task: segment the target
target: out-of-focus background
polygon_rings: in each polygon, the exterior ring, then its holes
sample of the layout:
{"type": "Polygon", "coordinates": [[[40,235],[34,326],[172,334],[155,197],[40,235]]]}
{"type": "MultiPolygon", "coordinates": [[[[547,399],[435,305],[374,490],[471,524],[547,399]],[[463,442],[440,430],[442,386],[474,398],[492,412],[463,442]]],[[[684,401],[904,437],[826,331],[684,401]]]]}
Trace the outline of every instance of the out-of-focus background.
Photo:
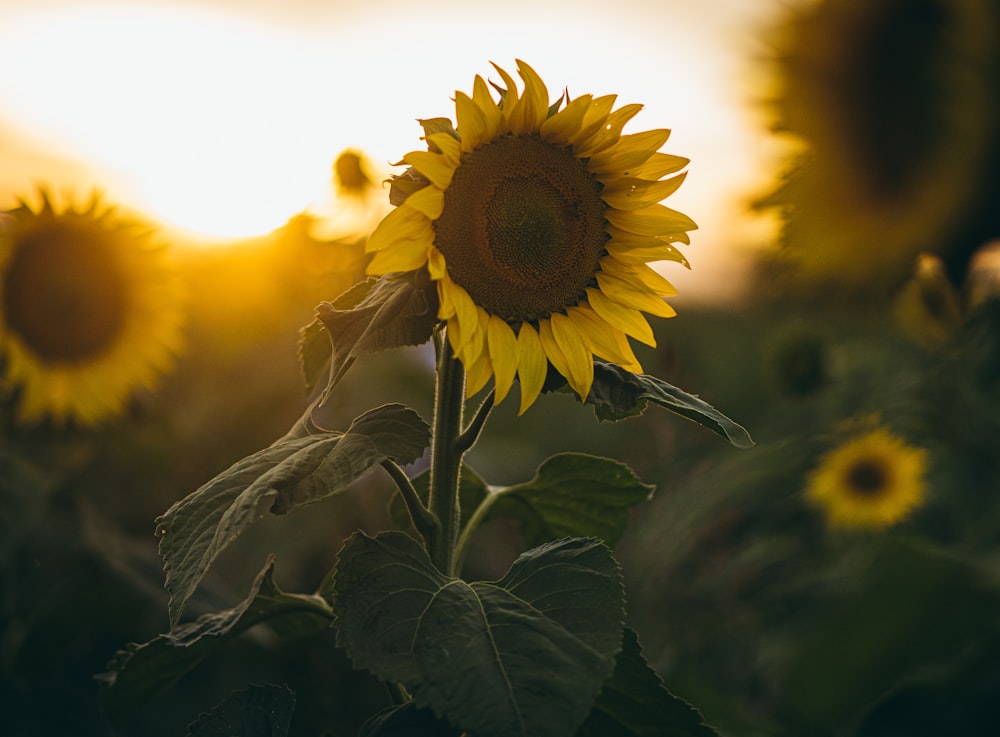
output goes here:
{"type": "MultiPolygon", "coordinates": [[[[124,643],[145,641],[167,628],[166,601],[152,530],[155,517],[229,465],[283,435],[309,401],[297,357],[298,328],[364,273],[364,239],[389,207],[386,180],[405,151],[421,148],[419,118],[453,117],[453,93],[524,58],[556,94],[611,93],[646,106],[628,129],[672,128],[665,151],[691,158],[688,179],[669,203],[700,224],[685,252],[693,268],[661,265],[679,290],[677,318],[655,323],[658,347],[637,353],[648,371],[706,400],[750,429],[758,445],[743,451],[660,409],[617,424],[601,423],[567,394],[546,395],[520,419],[513,401],[499,407],[469,462],[492,484],[517,483],[555,451],[576,450],[621,459],[658,490],[616,548],[627,578],[630,616],[651,665],[724,736],[989,734],[1000,713],[1000,620],[1000,300],[1000,4],[994,0],[685,0],[507,4],[203,0],[109,3],[74,0],[0,1],[0,319],[0,332],[29,312],[30,291],[14,279],[39,278],[68,246],[39,266],[14,259],[17,244],[70,235],[156,255],[126,262],[132,285],[121,299],[138,306],[127,350],[147,351],[141,380],[115,359],[74,380],[0,336],[0,705],[13,735],[180,734],[198,715],[249,683],[286,682],[298,693],[293,735],[350,735],[387,697],[367,675],[353,671],[330,637],[281,645],[264,629],[184,677],[173,690],[112,721],[102,710],[95,676],[124,643]]],[[[192,606],[194,614],[234,606],[270,552],[277,555],[276,580],[287,591],[315,590],[347,533],[388,525],[389,482],[375,475],[349,493],[279,519],[266,518],[219,561],[192,606]]],[[[429,418],[432,384],[429,345],[364,358],[339,388],[325,418],[336,428],[377,404],[402,400],[429,418]]],[[[494,523],[470,555],[470,575],[499,576],[520,544],[515,527],[494,523]]]]}

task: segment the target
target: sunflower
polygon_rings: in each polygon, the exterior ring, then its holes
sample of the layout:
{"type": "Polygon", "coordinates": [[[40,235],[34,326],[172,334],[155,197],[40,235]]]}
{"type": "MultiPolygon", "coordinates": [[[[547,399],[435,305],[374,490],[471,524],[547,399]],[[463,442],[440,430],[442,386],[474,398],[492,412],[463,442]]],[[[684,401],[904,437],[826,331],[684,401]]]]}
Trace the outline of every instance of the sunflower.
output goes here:
{"type": "Polygon", "coordinates": [[[472,396],[494,376],[497,403],[504,399],[516,376],[521,384],[521,413],[534,402],[543,387],[549,363],[584,400],[593,382],[595,355],[635,373],[642,370],[627,338],[656,345],[644,312],[667,318],[676,313],[662,298],[676,294],[674,287],[648,264],[664,259],[688,264],[672,243],[688,243],[687,232],[697,227],[690,218],[659,203],[679,187],[686,174],[662,179],[683,169],[689,160],[658,151],[670,134],[665,128],[622,136],[623,126],[642,109],[634,103],[613,111],[616,95],[562,97],[552,105],[545,84],[529,65],[517,61],[523,91],[503,68],[493,65],[503,81],[496,101],[482,77],[476,75],[471,95],[455,92],[456,127],[448,119],[421,120],[429,150],[408,152],[401,161],[411,168],[393,179],[392,202],[397,205],[376,228],[366,246],[374,254],[367,273],[378,275],[426,268],[436,284],[440,319],[446,322],[449,342],[468,373],[467,395],[472,396]]]}
{"type": "Polygon", "coordinates": [[[807,498],[824,511],[831,527],[881,529],[892,525],[904,518],[912,509],[921,503],[925,495],[925,481],[926,451],[910,446],[884,428],[880,427],[854,437],[825,455],[811,475],[807,491],[807,498]]]}
{"type": "Polygon", "coordinates": [[[33,424],[48,416],[57,424],[93,425],[120,412],[130,394],[136,387],[153,387],[160,373],[168,368],[180,343],[181,314],[177,281],[165,258],[164,248],[152,245],[149,230],[104,206],[96,195],[81,209],[70,205],[58,210],[44,190],[37,211],[22,199],[17,207],[0,213],[0,375],[17,391],[17,420],[33,424]]]}

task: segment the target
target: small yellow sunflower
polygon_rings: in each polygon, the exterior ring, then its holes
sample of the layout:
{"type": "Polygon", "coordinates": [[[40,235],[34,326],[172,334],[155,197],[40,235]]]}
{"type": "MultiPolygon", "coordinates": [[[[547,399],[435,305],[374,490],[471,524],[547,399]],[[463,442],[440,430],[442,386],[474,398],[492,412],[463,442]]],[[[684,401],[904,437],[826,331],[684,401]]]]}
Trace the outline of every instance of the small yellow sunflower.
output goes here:
{"type": "Polygon", "coordinates": [[[23,199],[17,207],[0,213],[0,373],[18,393],[17,420],[32,424],[48,416],[57,424],[93,425],[120,412],[133,388],[153,386],[160,373],[170,367],[181,340],[181,311],[177,277],[165,259],[165,249],[151,244],[149,230],[103,206],[96,194],[83,209],[54,207],[47,192],[40,192],[41,205],[36,211],[23,199]]]}
{"type": "Polygon", "coordinates": [[[884,428],[879,427],[851,439],[823,456],[808,480],[807,498],[823,510],[831,527],[883,529],[897,523],[924,500],[925,492],[926,451],[910,446],[884,428]]]}
{"type": "Polygon", "coordinates": [[[427,268],[438,289],[439,318],[447,322],[448,341],[467,370],[470,397],[495,376],[496,402],[502,401],[517,376],[521,387],[520,413],[526,410],[540,394],[550,362],[583,400],[590,393],[594,355],[634,372],[642,371],[627,337],[654,346],[654,338],[643,312],[666,318],[676,313],[662,298],[676,294],[674,287],[648,264],[662,259],[688,264],[672,242],[688,243],[687,232],[697,227],[690,218],[659,203],[680,186],[686,174],[661,179],[686,167],[688,159],[658,152],[670,134],[665,128],[622,136],[623,127],[642,107],[633,103],[612,111],[616,95],[561,98],[552,105],[545,84],[531,67],[519,60],[516,66],[525,86],[520,93],[510,73],[494,65],[504,84],[496,102],[482,77],[476,75],[471,96],[456,91],[456,128],[446,118],[422,121],[429,150],[408,152],[402,159],[411,169],[394,180],[394,208],[375,229],[366,247],[374,254],[367,273],[378,275],[427,268]]]}

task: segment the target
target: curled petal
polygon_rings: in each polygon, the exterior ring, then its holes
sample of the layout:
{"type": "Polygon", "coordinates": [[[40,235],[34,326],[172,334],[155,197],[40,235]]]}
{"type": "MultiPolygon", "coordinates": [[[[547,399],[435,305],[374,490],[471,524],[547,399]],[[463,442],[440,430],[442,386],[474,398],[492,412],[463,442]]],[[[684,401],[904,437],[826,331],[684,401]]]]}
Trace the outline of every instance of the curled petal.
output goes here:
{"type": "Polygon", "coordinates": [[[529,323],[522,323],[517,338],[519,360],[517,370],[521,393],[519,414],[523,414],[534,402],[540,393],[545,381],[548,363],[540,341],[539,335],[529,323]]]}
{"type": "Polygon", "coordinates": [[[488,325],[488,345],[491,362],[494,368],[496,392],[495,401],[499,404],[506,396],[513,382],[518,367],[518,347],[517,340],[511,327],[499,317],[490,315],[488,325]]]}

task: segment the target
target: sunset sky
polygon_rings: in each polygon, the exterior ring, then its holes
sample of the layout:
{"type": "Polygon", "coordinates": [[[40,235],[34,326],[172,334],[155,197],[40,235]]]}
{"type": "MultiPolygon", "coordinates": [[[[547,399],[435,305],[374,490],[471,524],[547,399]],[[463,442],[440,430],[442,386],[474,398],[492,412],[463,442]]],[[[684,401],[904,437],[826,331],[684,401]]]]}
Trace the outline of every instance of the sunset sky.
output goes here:
{"type": "Polygon", "coordinates": [[[43,182],[58,191],[104,190],[110,199],[149,215],[165,225],[211,236],[234,237],[267,233],[301,210],[329,208],[331,165],[339,150],[361,148],[386,174],[403,153],[422,146],[416,117],[454,117],[453,91],[470,89],[475,73],[495,77],[490,60],[513,70],[515,58],[525,59],[539,71],[554,97],[565,85],[572,95],[618,93],[619,103],[642,102],[646,107],[626,131],[668,126],[674,133],[663,150],[692,158],[689,179],[670,202],[700,223],[691,260],[725,242],[752,240],[758,233],[744,215],[744,203],[761,186],[763,164],[771,150],[754,100],[761,94],[752,63],[761,50],[760,32],[775,3],[749,0],[629,0],[548,4],[523,0],[490,5],[444,0],[433,4],[375,0],[362,3],[312,0],[214,0],[103,2],[96,0],[0,0],[0,208],[43,182]]]}

